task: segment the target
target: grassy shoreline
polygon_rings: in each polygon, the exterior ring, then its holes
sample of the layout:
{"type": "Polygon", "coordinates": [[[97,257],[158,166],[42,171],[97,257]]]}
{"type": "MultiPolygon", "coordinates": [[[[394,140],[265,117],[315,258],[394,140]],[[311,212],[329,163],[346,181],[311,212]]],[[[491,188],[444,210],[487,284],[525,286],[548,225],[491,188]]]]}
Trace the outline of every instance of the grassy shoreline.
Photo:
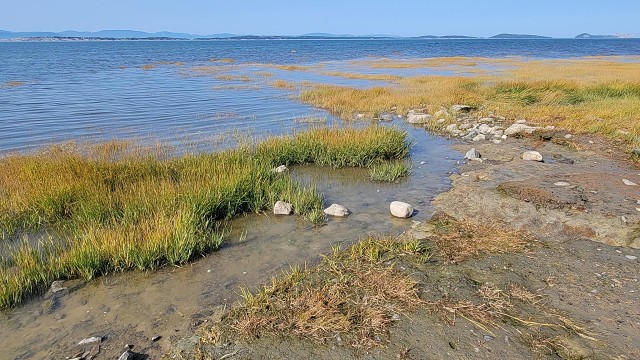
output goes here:
{"type": "Polygon", "coordinates": [[[80,277],[90,279],[108,273],[133,269],[154,269],[162,266],[182,264],[218,248],[225,234],[219,223],[241,213],[267,211],[278,199],[292,203],[295,213],[310,221],[322,221],[322,197],[313,186],[303,186],[284,174],[273,173],[275,166],[308,163],[336,167],[366,167],[384,160],[402,159],[409,155],[404,131],[386,127],[368,127],[360,129],[319,128],[289,136],[270,138],[253,146],[245,145],[233,150],[210,154],[197,154],[175,157],[163,150],[139,151],[124,143],[105,143],[85,149],[57,146],[33,155],[15,155],[0,159],[0,194],[3,201],[0,205],[0,226],[5,243],[19,232],[52,231],[58,235],[38,244],[25,240],[11,244],[9,254],[0,263],[0,309],[15,306],[31,296],[42,293],[53,280],[80,277]]]}

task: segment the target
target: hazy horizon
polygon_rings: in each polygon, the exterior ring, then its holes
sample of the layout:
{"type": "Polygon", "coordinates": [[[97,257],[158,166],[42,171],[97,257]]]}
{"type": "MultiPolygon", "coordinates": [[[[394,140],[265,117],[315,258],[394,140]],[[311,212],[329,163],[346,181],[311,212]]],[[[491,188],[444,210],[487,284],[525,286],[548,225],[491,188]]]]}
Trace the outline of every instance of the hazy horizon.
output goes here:
{"type": "Polygon", "coordinates": [[[119,0],[108,2],[89,2],[77,0],[50,1],[46,0],[24,0],[5,4],[0,20],[2,30],[17,32],[61,32],[65,31],[94,32],[105,30],[131,30],[151,33],[170,32],[203,35],[226,33],[242,35],[272,35],[295,36],[310,33],[321,33],[363,35],[380,34],[406,37],[426,35],[460,35],[480,37],[489,37],[500,33],[531,34],[560,38],[569,38],[581,33],[599,34],[625,34],[640,35],[640,22],[636,21],[640,10],[640,2],[629,0],[615,0],[605,3],[593,0],[567,0],[560,2],[547,0],[514,2],[506,0],[499,0],[483,3],[478,1],[466,0],[448,3],[400,0],[394,2],[357,0],[346,3],[334,0],[306,3],[290,0],[276,0],[266,3],[242,1],[219,3],[197,0],[181,3],[166,1],[143,0],[134,2],[119,0]]]}

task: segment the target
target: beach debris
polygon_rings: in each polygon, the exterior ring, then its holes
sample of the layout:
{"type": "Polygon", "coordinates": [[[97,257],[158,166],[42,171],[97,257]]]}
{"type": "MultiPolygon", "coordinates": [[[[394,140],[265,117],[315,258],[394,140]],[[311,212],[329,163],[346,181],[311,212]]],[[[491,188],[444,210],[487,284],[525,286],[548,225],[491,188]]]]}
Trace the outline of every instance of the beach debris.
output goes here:
{"type": "Polygon", "coordinates": [[[408,218],[412,216],[414,210],[412,206],[413,205],[408,204],[408,203],[397,201],[393,201],[390,205],[390,211],[393,216],[400,218],[408,218]]]}
{"type": "Polygon", "coordinates": [[[554,183],[555,186],[565,187],[570,186],[570,183],[563,181],[559,181],[554,183]]]}
{"type": "Polygon", "coordinates": [[[274,206],[273,211],[274,215],[289,215],[292,213],[293,209],[293,205],[289,203],[282,201],[277,201],[274,206]]]}
{"type": "Polygon", "coordinates": [[[349,214],[349,210],[345,207],[342,205],[335,203],[328,207],[328,208],[324,209],[324,213],[331,216],[342,217],[346,216],[349,214]]]}
{"type": "Polygon", "coordinates": [[[543,161],[543,157],[542,156],[539,152],[535,151],[526,151],[522,154],[521,158],[524,160],[529,161],[536,161],[541,162],[543,161]]]}

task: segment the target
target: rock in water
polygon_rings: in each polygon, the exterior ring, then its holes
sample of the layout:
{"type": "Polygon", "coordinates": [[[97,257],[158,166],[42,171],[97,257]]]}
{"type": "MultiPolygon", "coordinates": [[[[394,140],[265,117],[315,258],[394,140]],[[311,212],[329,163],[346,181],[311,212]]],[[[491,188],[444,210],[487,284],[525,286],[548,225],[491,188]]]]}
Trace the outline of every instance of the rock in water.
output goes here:
{"type": "Polygon", "coordinates": [[[324,213],[331,216],[343,217],[348,215],[349,214],[349,210],[345,207],[339,204],[333,204],[324,210],[324,213]]]}
{"type": "Polygon", "coordinates": [[[527,151],[522,154],[522,159],[528,161],[536,161],[541,162],[543,161],[543,157],[542,156],[539,152],[535,151],[527,151]]]}
{"type": "Polygon", "coordinates": [[[292,204],[281,201],[277,201],[274,206],[273,211],[274,215],[289,215],[293,212],[293,208],[292,204]]]}
{"type": "Polygon", "coordinates": [[[287,171],[289,169],[284,165],[280,165],[272,170],[273,172],[278,173],[282,173],[287,171]]]}
{"type": "Polygon", "coordinates": [[[479,160],[481,157],[481,153],[474,148],[472,148],[465,154],[465,158],[469,160],[479,160]]]}
{"type": "Polygon", "coordinates": [[[412,206],[410,204],[403,202],[397,201],[393,201],[390,205],[390,211],[393,216],[400,218],[408,218],[412,216],[414,210],[412,206]]]}

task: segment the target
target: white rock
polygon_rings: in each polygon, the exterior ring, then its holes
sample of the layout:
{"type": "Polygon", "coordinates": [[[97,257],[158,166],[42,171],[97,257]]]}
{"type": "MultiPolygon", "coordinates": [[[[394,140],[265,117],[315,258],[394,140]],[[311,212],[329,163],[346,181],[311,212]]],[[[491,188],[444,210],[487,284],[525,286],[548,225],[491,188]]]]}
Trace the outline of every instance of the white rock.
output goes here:
{"type": "Polygon", "coordinates": [[[481,124],[477,129],[479,133],[484,134],[488,134],[492,131],[492,127],[488,125],[484,124],[481,124]]]}
{"type": "Polygon", "coordinates": [[[520,119],[516,121],[515,120],[515,124],[525,124],[528,122],[524,119],[520,119]]]}
{"type": "Polygon", "coordinates": [[[453,113],[466,112],[468,112],[472,110],[473,109],[471,106],[465,105],[455,104],[457,105],[452,105],[449,110],[453,113]]]}
{"type": "Polygon", "coordinates": [[[441,118],[437,120],[438,121],[436,122],[441,124],[445,122],[446,120],[442,118],[441,118]]]}
{"type": "Polygon", "coordinates": [[[486,136],[483,134],[479,134],[474,137],[473,137],[472,141],[476,142],[477,141],[481,141],[486,140],[486,136]]]}
{"type": "Polygon", "coordinates": [[[472,160],[476,160],[481,158],[481,153],[474,148],[472,148],[466,152],[465,157],[467,159],[472,160]]]}
{"type": "Polygon", "coordinates": [[[567,139],[573,138],[571,137],[574,135],[571,134],[567,134],[563,137],[567,139]]]}
{"type": "Polygon", "coordinates": [[[281,201],[277,201],[274,206],[273,211],[274,215],[289,215],[291,214],[293,210],[293,206],[292,204],[281,201]]]}
{"type": "Polygon", "coordinates": [[[539,152],[535,151],[526,151],[521,156],[523,160],[530,161],[536,161],[541,162],[543,161],[543,157],[542,156],[539,152]]]}
{"type": "Polygon", "coordinates": [[[638,185],[634,182],[627,179],[622,179],[622,181],[625,185],[632,186],[636,186],[638,185]]]}
{"type": "Polygon", "coordinates": [[[547,126],[546,125],[545,130],[554,130],[555,128],[555,126],[547,126]]]}
{"type": "Polygon", "coordinates": [[[501,139],[505,140],[509,137],[508,136],[503,134],[502,136],[501,134],[501,139]]]}
{"type": "Polygon", "coordinates": [[[434,117],[446,117],[450,115],[446,110],[439,110],[434,113],[434,117]]]}
{"type": "Polygon", "coordinates": [[[408,218],[412,216],[413,212],[413,208],[410,204],[398,201],[393,201],[390,205],[390,211],[393,216],[401,218],[408,218]]]}
{"type": "Polygon", "coordinates": [[[491,130],[490,134],[496,136],[502,136],[504,132],[503,130],[499,129],[496,127],[491,130]]]}
{"type": "Polygon", "coordinates": [[[499,144],[503,141],[498,139],[494,139],[493,138],[492,143],[497,144],[499,144]]]}
{"type": "Polygon", "coordinates": [[[331,216],[342,217],[346,216],[349,214],[349,210],[345,207],[339,204],[334,204],[328,207],[329,208],[324,209],[324,213],[331,216]]]}
{"type": "Polygon", "coordinates": [[[281,165],[271,170],[274,172],[277,173],[282,173],[287,171],[288,169],[285,165],[281,165]]]}
{"type": "Polygon", "coordinates": [[[90,337],[85,339],[84,339],[79,342],[78,345],[86,345],[91,344],[102,341],[102,338],[100,337],[90,337]]]}
{"type": "Polygon", "coordinates": [[[557,186],[563,187],[570,186],[570,183],[562,181],[558,181],[560,182],[555,182],[554,185],[557,186]]]}
{"type": "Polygon", "coordinates": [[[631,255],[625,255],[625,259],[626,258],[630,260],[636,260],[637,258],[637,256],[631,255]]]}
{"type": "Polygon", "coordinates": [[[358,119],[363,119],[365,118],[365,114],[361,113],[357,113],[355,117],[358,119]]]}
{"type": "Polygon", "coordinates": [[[493,122],[493,118],[489,117],[482,117],[484,118],[480,118],[479,121],[480,122],[482,123],[493,122]]]}
{"type": "Polygon", "coordinates": [[[432,116],[429,114],[414,113],[410,112],[407,116],[407,121],[408,123],[417,124],[423,124],[428,122],[431,120],[432,116]]]}
{"type": "Polygon", "coordinates": [[[458,131],[457,129],[457,125],[455,124],[450,124],[446,126],[445,130],[451,133],[454,133],[458,131]]]}
{"type": "Polygon", "coordinates": [[[507,135],[511,135],[521,133],[523,132],[529,134],[533,133],[538,128],[521,123],[515,123],[505,130],[504,129],[504,134],[507,135]]]}

